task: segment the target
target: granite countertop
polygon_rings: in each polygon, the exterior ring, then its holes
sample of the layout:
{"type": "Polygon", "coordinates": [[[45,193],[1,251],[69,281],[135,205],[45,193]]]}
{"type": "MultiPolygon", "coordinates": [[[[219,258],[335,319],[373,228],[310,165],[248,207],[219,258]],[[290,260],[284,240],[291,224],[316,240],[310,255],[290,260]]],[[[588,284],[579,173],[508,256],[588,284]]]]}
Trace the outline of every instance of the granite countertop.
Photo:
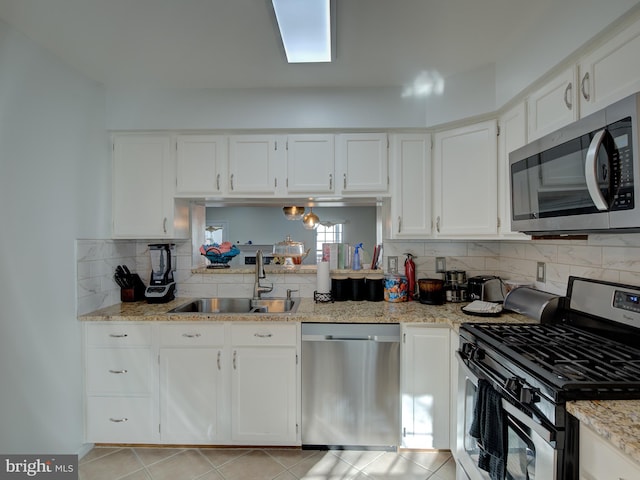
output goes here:
{"type": "Polygon", "coordinates": [[[297,322],[354,323],[422,323],[445,324],[457,330],[460,324],[466,322],[508,322],[531,323],[531,319],[519,314],[507,313],[494,317],[483,317],[466,315],[460,310],[465,303],[447,303],[440,306],[428,305],[415,302],[392,303],[388,302],[351,301],[328,303],[316,303],[310,298],[301,298],[299,306],[295,313],[252,313],[248,314],[234,313],[223,314],[189,313],[171,314],[167,311],[194,299],[186,298],[177,298],[171,302],[163,304],[150,304],[143,302],[120,303],[78,317],[83,321],[274,321],[297,322]]]}
{"type": "Polygon", "coordinates": [[[617,400],[597,401],[579,401],[567,402],[567,411],[578,419],[582,424],[589,427],[612,444],[630,458],[640,463],[640,400],[617,400]]]}

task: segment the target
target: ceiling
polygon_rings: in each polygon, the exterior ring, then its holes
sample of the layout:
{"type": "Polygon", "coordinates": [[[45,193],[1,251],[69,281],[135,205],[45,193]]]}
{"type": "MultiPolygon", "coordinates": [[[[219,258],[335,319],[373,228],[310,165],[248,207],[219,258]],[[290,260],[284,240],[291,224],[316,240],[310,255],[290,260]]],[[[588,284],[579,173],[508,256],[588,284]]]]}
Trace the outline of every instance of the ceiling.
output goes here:
{"type": "Polygon", "coordinates": [[[521,46],[564,0],[336,0],[336,60],[330,64],[287,64],[268,0],[0,0],[0,17],[89,77],[110,87],[245,88],[300,87],[397,87],[410,85],[421,72],[446,77],[490,65],[510,54],[516,46],[521,46]]]}

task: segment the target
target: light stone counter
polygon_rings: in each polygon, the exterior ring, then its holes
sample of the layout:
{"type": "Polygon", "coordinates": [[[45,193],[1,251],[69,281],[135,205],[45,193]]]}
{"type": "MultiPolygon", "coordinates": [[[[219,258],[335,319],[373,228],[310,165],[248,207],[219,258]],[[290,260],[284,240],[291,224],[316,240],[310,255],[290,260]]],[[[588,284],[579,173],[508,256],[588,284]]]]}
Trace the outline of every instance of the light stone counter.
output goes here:
{"type": "Polygon", "coordinates": [[[347,323],[428,323],[448,325],[456,330],[462,322],[500,322],[531,323],[531,319],[518,314],[506,313],[496,317],[482,317],[466,315],[460,310],[465,303],[450,303],[440,306],[427,305],[416,302],[405,302],[401,303],[354,301],[327,303],[315,303],[313,299],[301,298],[299,306],[295,313],[257,313],[243,314],[239,313],[219,314],[191,313],[171,314],[167,311],[193,299],[187,298],[177,298],[171,302],[163,304],[148,304],[144,302],[123,303],[108,307],[80,316],[81,321],[265,321],[347,323]]]}
{"type": "Polygon", "coordinates": [[[616,447],[623,453],[640,464],[640,400],[609,400],[607,401],[583,401],[567,402],[567,411],[576,417],[581,423],[589,427],[616,447]]]}

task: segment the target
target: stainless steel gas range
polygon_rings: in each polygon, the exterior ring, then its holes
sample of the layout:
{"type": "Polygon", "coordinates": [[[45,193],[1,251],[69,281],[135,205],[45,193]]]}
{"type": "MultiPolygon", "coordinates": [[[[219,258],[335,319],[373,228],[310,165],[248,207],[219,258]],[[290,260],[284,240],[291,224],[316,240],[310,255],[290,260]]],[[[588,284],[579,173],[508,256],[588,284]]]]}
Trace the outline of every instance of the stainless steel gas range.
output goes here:
{"type": "Polygon", "coordinates": [[[566,296],[549,322],[531,324],[467,323],[460,327],[460,345],[457,353],[459,365],[457,460],[461,479],[578,480],[578,421],[566,412],[565,403],[570,400],[605,399],[640,399],[640,287],[570,277],[566,296]]]}

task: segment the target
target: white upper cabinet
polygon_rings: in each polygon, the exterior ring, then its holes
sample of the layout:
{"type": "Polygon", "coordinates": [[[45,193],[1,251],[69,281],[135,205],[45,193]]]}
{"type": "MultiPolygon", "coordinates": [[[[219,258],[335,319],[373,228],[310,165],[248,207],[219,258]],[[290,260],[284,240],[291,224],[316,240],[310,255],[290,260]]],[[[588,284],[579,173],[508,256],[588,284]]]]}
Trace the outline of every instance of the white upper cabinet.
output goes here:
{"type": "Polygon", "coordinates": [[[113,216],[113,238],[186,238],[189,233],[189,208],[184,202],[174,202],[176,177],[175,166],[170,147],[170,137],[166,135],[114,135],[113,142],[113,175],[112,188],[113,216]]]}
{"type": "Polygon", "coordinates": [[[435,236],[448,238],[497,236],[497,127],[495,119],[463,127],[436,133],[434,137],[434,198],[435,236]]]}
{"type": "Polygon", "coordinates": [[[288,193],[300,194],[333,193],[335,188],[335,145],[334,134],[294,134],[287,137],[287,172],[286,189],[288,193]]]}
{"type": "Polygon", "coordinates": [[[579,91],[581,116],[585,116],[629,95],[640,91],[640,63],[637,58],[640,50],[640,23],[636,22],[582,58],[579,65],[580,75],[580,87],[579,91]]]}
{"type": "Polygon", "coordinates": [[[176,196],[203,196],[220,194],[224,192],[227,182],[226,166],[227,162],[227,137],[219,135],[179,135],[176,140],[176,173],[177,177],[176,188],[176,196]]]}
{"type": "Polygon", "coordinates": [[[530,95],[527,100],[528,120],[528,141],[532,141],[556,130],[578,119],[577,92],[577,69],[572,66],[548,82],[530,95]]]}
{"type": "Polygon", "coordinates": [[[283,137],[272,135],[234,135],[229,137],[229,164],[228,193],[232,195],[275,195],[281,187],[284,177],[285,141],[283,137]]]}
{"type": "Polygon", "coordinates": [[[424,238],[431,235],[432,227],[432,218],[431,214],[432,206],[431,196],[432,174],[431,135],[427,134],[396,134],[391,137],[392,181],[391,210],[392,238],[424,238]]]}
{"type": "Polygon", "coordinates": [[[388,142],[386,133],[358,133],[354,134],[337,134],[337,170],[339,186],[343,193],[383,193],[388,191],[389,185],[388,160],[388,142]]]}
{"type": "Polygon", "coordinates": [[[498,207],[499,235],[506,237],[514,237],[523,239],[530,238],[525,235],[520,233],[515,233],[511,231],[511,205],[510,186],[509,153],[527,144],[526,112],[526,104],[522,102],[500,116],[499,121],[498,152],[498,207]]]}

